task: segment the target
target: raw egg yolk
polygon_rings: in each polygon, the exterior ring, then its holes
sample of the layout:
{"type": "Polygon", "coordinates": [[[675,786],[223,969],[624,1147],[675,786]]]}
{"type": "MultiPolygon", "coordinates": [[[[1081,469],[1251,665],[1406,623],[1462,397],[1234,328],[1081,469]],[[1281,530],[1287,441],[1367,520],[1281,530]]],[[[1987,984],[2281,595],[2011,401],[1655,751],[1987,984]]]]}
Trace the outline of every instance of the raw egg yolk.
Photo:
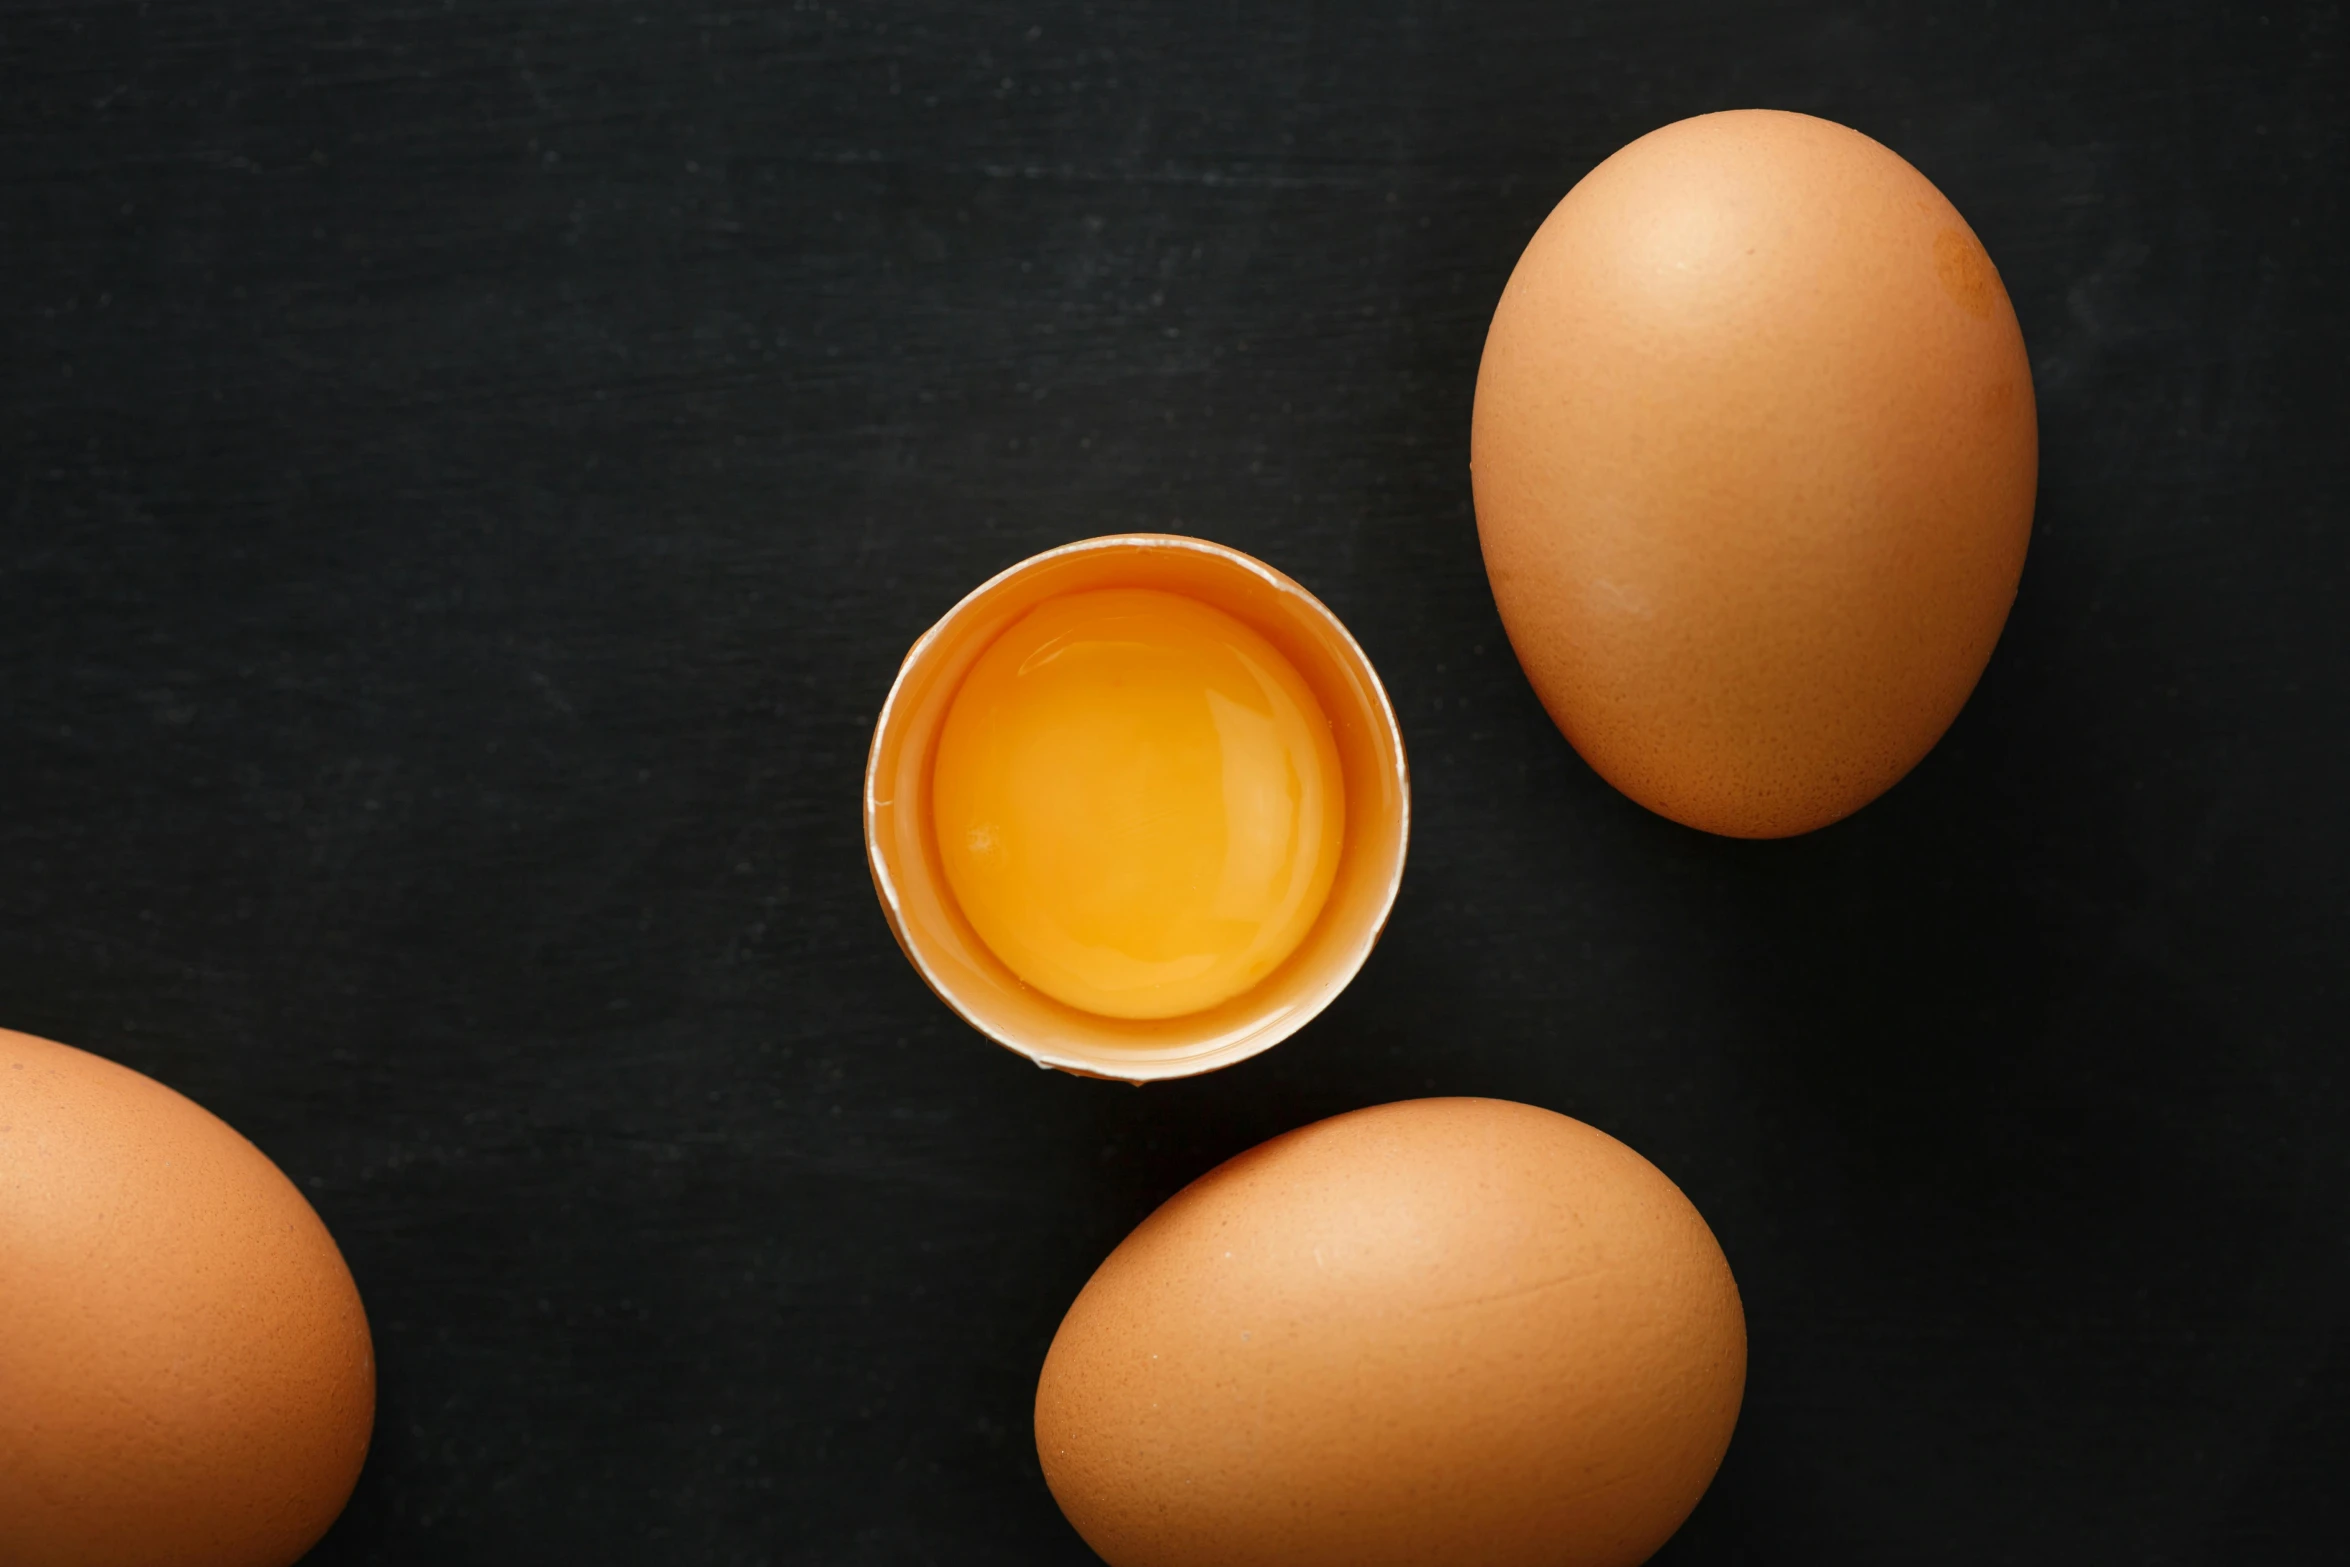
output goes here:
{"type": "Polygon", "coordinates": [[[1168,592],[1117,588],[1051,598],[1010,626],[970,669],[947,717],[933,765],[934,829],[947,880],[973,929],[1022,981],[1069,1005],[1100,1015],[1139,1019],[1173,1017],[1209,1008],[1254,986],[1290,955],[1314,923],[1331,887],[1345,825],[1343,776],[1328,722],[1313,693],[1286,658],[1256,632],[1213,606],[1168,592]]]}

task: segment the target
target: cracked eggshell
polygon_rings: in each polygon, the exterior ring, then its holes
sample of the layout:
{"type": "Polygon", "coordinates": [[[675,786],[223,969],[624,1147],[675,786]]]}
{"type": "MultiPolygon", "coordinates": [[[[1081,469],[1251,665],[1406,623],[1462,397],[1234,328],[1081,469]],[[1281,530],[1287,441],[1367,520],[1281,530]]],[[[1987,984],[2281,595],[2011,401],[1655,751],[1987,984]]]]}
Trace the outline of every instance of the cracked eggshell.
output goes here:
{"type": "Polygon", "coordinates": [[[1507,1101],[1429,1098],[1356,1111],[1281,1136],[1222,1165],[1168,1201],[1112,1252],[1071,1307],[1050,1349],[1038,1388],[1035,1431],[1045,1477],[1071,1523],[1113,1567],[1408,1567],[1472,1557],[1482,1567],[1627,1567],[1653,1554],[1695,1505],[1723,1458],[1743,1395],[1746,1333],[1727,1260],[1694,1206],[1659,1170],[1617,1140],[1565,1116],[1507,1101]]]}
{"type": "Polygon", "coordinates": [[[1530,681],[1557,726],[1600,775],[1652,811],[1717,834],[1762,838],[1802,833],[1855,812],[1911,770],[1951,724],[1983,672],[2016,593],[2035,505],[2037,428],[2029,359],[1999,272],[1960,213],[1917,169],[1864,134],[1808,115],[1756,110],[1705,115],[1661,128],[1608,157],[1561,201],[1529,243],[1498,303],[1481,361],[1472,426],[1472,476],[1480,540],[1499,612],[1530,681]]]}
{"type": "Polygon", "coordinates": [[[359,1295],[334,1241],[301,1193],[249,1140],[178,1093],[125,1067],[50,1041],[0,1029],[0,1567],[287,1567],[321,1537],[348,1499],[369,1445],[376,1387],[370,1337],[359,1295]]]}

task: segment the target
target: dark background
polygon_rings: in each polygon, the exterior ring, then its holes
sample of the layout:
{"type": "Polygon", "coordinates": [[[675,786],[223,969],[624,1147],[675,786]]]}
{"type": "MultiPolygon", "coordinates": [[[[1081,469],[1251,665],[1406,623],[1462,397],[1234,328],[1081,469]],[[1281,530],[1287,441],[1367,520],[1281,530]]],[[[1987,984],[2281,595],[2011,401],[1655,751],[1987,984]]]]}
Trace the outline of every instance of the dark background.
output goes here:
{"type": "Polygon", "coordinates": [[[0,7],[0,1021],[113,1055],[182,1089],[259,1141],[318,1204],[367,1295],[382,1367],[375,1453],[318,1562],[1080,1563],[1031,1452],[1033,1379],[1060,1312],[1107,1249],[1160,1199],[1228,1154],[1316,1116],[1426,1092],[1504,1095],[1585,1117],[1653,1157],[1709,1216],[1742,1282],[1754,1347],[1746,1413],[1722,1475],[1665,1563],[2299,1563],[2337,1560],[2350,1511],[2350,1099],[2343,1072],[2350,748],[2346,20],[2338,5],[1114,4],[60,3],[0,7]],[[1850,822],[1783,844],[1716,841],[1644,814],[1593,777],[1545,720],[1505,645],[1480,569],[1465,474],[1469,400],[1486,318],[1520,247],[1555,199],[1618,144],[1684,114],[1750,104],[1819,112],[1884,139],[1950,194],[2000,263],[2031,347],[2042,416],[2041,506],[2020,601],[1973,704],[1914,775],[1850,822]],[[906,645],[968,587],[1038,548],[1127,527],[1197,532],[1259,554],[1324,596],[1363,640],[1403,713],[1418,793],[1412,868],[1385,943],[1342,1002],[1275,1053],[1208,1079],[1141,1090],[1041,1073],[983,1042],[927,994],[886,933],[863,864],[857,791],[870,722],[906,645]]]}

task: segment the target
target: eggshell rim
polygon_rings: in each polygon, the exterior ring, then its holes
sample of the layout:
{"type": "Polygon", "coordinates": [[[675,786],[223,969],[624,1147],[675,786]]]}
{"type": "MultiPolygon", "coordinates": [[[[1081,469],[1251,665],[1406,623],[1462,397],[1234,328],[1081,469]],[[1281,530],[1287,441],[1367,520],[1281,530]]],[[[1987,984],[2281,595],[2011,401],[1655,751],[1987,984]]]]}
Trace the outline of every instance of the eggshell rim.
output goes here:
{"type": "Polygon", "coordinates": [[[1372,662],[1338,616],[1294,579],[1250,555],[1209,540],[1177,534],[1121,533],[1078,540],[1035,554],[997,573],[966,594],[911,645],[876,717],[864,780],[863,813],[868,865],[887,922],[902,951],[931,990],[986,1038],[1046,1069],[1132,1084],[1195,1076],[1251,1059],[1287,1039],[1324,1011],[1361,971],[1392,913],[1408,857],[1412,810],[1408,760],[1396,713],[1372,662]],[[1350,666],[1367,696],[1365,715],[1396,792],[1392,866],[1361,929],[1324,959],[1324,971],[1304,998],[1272,1015],[1256,1015],[1241,1027],[1225,1029],[1195,1054],[1172,1058],[1130,1060],[1039,1046],[984,1021],[964,1006],[909,932],[899,888],[881,841],[881,822],[880,767],[908,681],[961,619],[1016,580],[1073,556],[1121,550],[1170,550],[1192,553],[1253,576],[1279,596],[1304,609],[1350,666]]]}

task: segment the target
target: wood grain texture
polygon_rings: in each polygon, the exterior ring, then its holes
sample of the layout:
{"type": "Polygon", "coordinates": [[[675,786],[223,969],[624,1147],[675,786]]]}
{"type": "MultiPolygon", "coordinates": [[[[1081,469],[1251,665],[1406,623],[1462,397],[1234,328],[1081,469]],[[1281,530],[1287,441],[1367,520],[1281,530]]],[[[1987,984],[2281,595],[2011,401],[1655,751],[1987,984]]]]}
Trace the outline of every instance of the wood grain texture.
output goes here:
{"type": "Polygon", "coordinates": [[[1225,1156],[1319,1115],[1431,1091],[1519,1098],[1591,1121],[1658,1163],[1706,1214],[1744,1289],[1754,1350],[1746,1411],[1719,1482],[1660,1562],[2311,1562],[2339,1547],[2350,1453],[2350,1092],[2343,1071],[2349,455],[2342,169],[2350,164],[2343,8],[1443,3],[685,5],[499,0],[8,5],[0,8],[0,1023],[99,1050],[181,1089],[256,1140],[318,1206],[366,1294],[382,1376],[375,1451],[319,1562],[1080,1563],[1039,1479],[1026,1414],[1053,1325],[1098,1260],[1156,1202],[1225,1156]],[[1999,261],[2031,350],[2043,435],[2039,518],[2018,604],[1976,697],[1919,770],[1850,822],[1785,844],[1725,844],[1654,820],[1587,772],[1541,713],[1500,635],[1469,516],[1468,403],[1487,315],[1526,237],[1573,180],[1626,140],[1684,114],[1753,103],[1826,115],[1882,139],[1943,188],[1999,261]],[[1243,1069],[1143,1092],[1034,1072],[968,1034],[921,988],[876,911],[857,832],[868,723],[908,642],[970,586],[1040,547],[1133,527],[1205,533],[1291,572],[1347,619],[1403,713],[1416,784],[1414,860],[1388,937],[1350,993],[1308,1031],[1243,1069]]]}

